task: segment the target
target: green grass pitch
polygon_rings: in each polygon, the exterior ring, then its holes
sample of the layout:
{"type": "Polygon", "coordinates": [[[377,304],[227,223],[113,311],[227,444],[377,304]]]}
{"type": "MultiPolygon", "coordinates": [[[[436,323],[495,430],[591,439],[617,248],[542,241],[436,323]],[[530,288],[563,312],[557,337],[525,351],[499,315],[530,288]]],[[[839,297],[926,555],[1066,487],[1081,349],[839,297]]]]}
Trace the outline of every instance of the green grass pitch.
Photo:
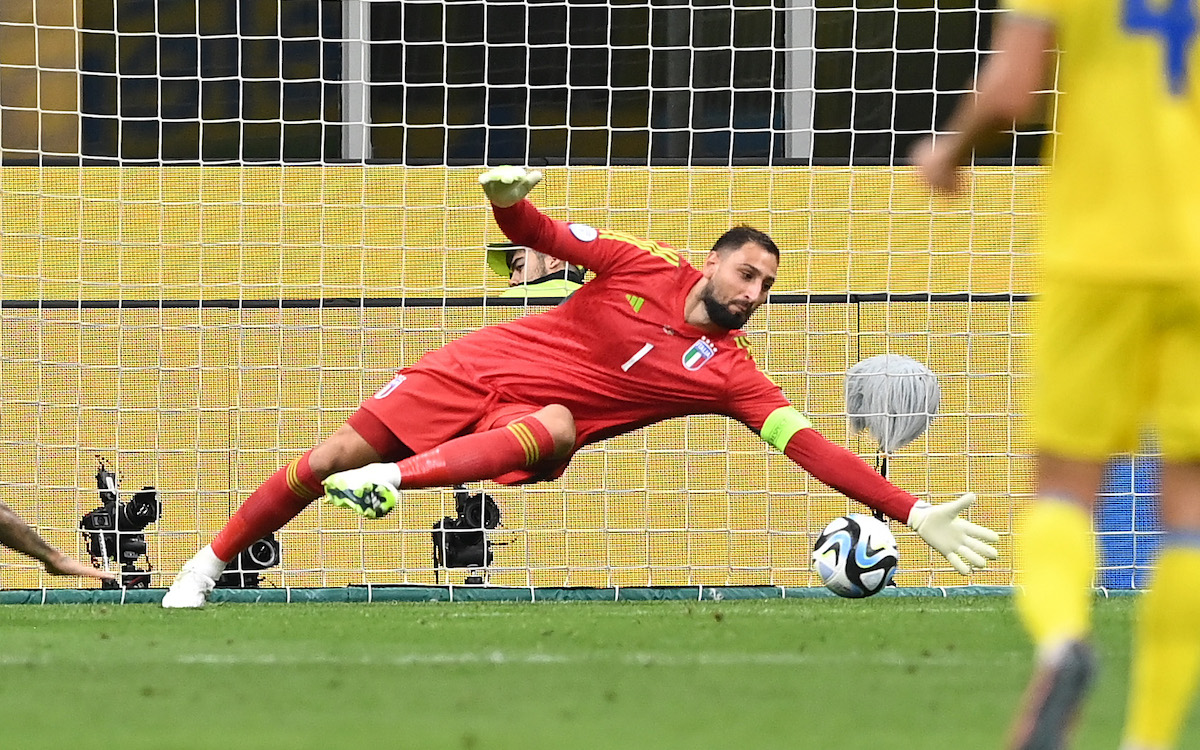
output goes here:
{"type": "MultiPolygon", "coordinates": [[[[554,748],[923,748],[954,750],[999,748],[1029,669],[1030,653],[1007,597],[816,599],[723,602],[256,604],[218,604],[201,611],[165,611],[151,604],[0,606],[0,742],[11,748],[155,748],[442,748],[470,750],[554,748]]],[[[1124,701],[1128,637],[1135,597],[1097,600],[1097,637],[1103,672],[1080,726],[1077,748],[1117,748],[1124,701]]],[[[1191,731],[1182,746],[1198,746],[1200,732],[1191,731]]]]}

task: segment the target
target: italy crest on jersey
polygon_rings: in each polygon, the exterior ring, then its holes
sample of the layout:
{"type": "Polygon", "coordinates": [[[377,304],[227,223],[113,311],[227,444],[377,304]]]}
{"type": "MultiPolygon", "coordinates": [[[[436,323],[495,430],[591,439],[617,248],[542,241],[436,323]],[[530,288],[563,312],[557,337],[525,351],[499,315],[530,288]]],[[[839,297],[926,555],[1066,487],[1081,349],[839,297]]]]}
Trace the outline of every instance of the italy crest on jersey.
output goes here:
{"type": "Polygon", "coordinates": [[[695,371],[701,368],[710,359],[715,355],[716,349],[708,338],[703,337],[698,340],[683,354],[682,363],[685,368],[690,371],[695,371]]]}

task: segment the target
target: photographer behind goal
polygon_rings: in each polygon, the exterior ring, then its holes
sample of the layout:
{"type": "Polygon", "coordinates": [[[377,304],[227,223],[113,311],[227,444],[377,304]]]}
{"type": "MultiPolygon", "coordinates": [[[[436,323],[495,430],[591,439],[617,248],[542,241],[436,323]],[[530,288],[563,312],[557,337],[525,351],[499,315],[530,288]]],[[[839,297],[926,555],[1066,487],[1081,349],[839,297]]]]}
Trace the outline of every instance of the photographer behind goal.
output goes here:
{"type": "Polygon", "coordinates": [[[489,244],[487,248],[487,264],[497,275],[508,279],[509,288],[500,294],[500,298],[540,298],[562,300],[569,296],[583,285],[586,271],[581,267],[555,257],[518,244],[506,242],[489,244]]]}

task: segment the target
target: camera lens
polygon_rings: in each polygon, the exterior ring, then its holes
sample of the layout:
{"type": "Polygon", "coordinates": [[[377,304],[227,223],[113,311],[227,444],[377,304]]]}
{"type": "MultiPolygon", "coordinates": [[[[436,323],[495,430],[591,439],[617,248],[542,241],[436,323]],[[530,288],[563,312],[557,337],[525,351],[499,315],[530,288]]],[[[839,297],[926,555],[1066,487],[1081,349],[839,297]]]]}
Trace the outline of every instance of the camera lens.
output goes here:
{"type": "Polygon", "coordinates": [[[470,497],[468,501],[464,503],[461,511],[464,529],[482,529],[483,515],[482,501],[480,495],[475,495],[470,497]]]}
{"type": "Polygon", "coordinates": [[[119,511],[121,528],[125,529],[140,530],[158,519],[160,511],[160,505],[157,492],[153,487],[146,487],[137,493],[126,503],[121,506],[119,511]]]}
{"type": "Polygon", "coordinates": [[[260,539],[249,546],[245,552],[246,558],[253,564],[259,568],[265,569],[279,564],[280,560],[280,551],[278,544],[266,539],[260,539]]]}
{"type": "Polygon", "coordinates": [[[107,530],[113,528],[113,518],[112,514],[107,507],[101,507],[93,510],[83,516],[80,526],[86,530],[93,531],[107,530]]]}

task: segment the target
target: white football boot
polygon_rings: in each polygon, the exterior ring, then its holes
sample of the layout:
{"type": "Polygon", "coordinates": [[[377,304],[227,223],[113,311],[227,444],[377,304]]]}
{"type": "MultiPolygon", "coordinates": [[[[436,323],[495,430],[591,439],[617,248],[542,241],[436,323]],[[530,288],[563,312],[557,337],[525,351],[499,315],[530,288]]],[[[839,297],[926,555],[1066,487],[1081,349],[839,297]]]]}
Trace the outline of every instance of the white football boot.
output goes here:
{"type": "Polygon", "coordinates": [[[216,580],[220,577],[226,564],[219,560],[212,551],[210,546],[206,546],[183,567],[164,596],[161,603],[163,608],[203,608],[207,602],[208,596],[215,587],[216,580]]]}

